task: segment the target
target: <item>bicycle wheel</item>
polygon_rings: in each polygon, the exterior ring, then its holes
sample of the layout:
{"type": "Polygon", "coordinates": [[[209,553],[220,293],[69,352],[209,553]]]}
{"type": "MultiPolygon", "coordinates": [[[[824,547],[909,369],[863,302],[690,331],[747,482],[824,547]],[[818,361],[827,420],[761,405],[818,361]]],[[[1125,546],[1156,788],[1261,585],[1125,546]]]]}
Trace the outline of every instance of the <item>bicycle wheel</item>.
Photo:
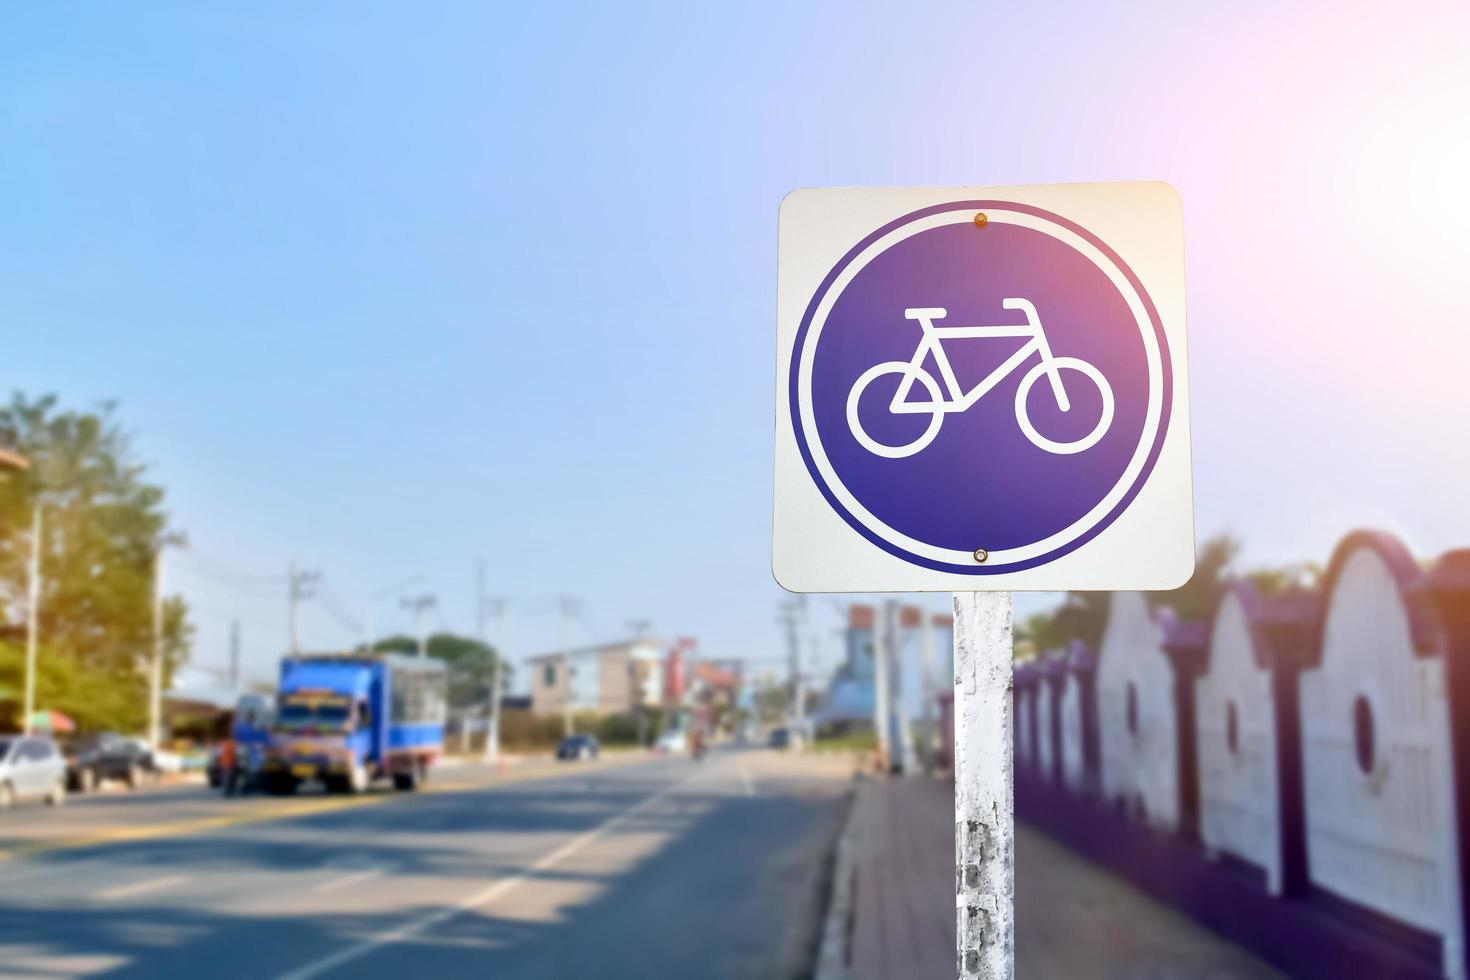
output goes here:
{"type": "Polygon", "coordinates": [[[1100,371],[1090,363],[1073,357],[1057,357],[1050,362],[1059,372],[1074,371],[1084,376],[1096,386],[1101,397],[1102,411],[1098,422],[1086,436],[1070,442],[1058,442],[1041,435],[1032,423],[1027,413],[1027,400],[1032,386],[1047,372],[1048,364],[1043,362],[1036,364],[1024,377],[1017,390],[1015,408],[1018,425],[1029,440],[1039,448],[1052,453],[1068,455],[1085,451],[1101,440],[1110,426],[1114,416],[1115,404],[1110,385],[1100,371]]]}
{"type": "MultiPolygon", "coordinates": [[[[930,444],[937,435],[943,420],[943,401],[939,386],[928,372],[907,362],[892,361],[878,364],[864,372],[853,385],[847,400],[847,418],[851,432],[860,444],[870,452],[881,457],[893,459],[904,458],[918,453],[930,444]],[[913,375],[929,392],[932,417],[925,431],[914,441],[896,446],[890,446],[873,439],[862,427],[858,412],[861,395],[873,381],[888,374],[913,375]]],[[[924,412],[914,412],[918,416],[924,412]]]]}

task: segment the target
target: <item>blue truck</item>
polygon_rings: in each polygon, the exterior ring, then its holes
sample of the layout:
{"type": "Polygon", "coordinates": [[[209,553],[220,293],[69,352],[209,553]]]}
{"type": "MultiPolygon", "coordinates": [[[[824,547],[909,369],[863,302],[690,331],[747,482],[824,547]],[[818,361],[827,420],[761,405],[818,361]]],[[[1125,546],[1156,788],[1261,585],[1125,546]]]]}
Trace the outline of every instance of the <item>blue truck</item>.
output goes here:
{"type": "Polygon", "coordinates": [[[261,789],[274,794],[291,794],[304,782],[321,781],[330,792],[361,792],[377,779],[390,779],[398,790],[413,790],[422,784],[434,760],[443,752],[448,677],[442,661],[390,653],[320,654],[289,656],[282,661],[274,721],[260,773],[261,789]]]}

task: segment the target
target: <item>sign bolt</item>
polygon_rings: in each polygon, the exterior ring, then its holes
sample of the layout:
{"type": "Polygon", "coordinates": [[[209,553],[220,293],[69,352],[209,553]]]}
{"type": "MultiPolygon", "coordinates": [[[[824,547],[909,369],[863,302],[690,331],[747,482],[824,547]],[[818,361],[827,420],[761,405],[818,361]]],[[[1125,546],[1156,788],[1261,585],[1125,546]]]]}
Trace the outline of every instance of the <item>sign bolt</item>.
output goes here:
{"type": "Polygon", "coordinates": [[[988,223],[988,216],[983,212],[977,212],[973,220],[977,228],[984,228],[988,223]]]}
{"type": "Polygon", "coordinates": [[[977,563],[983,563],[987,561],[989,556],[987,550],[983,548],[976,548],[973,553],[973,557],[977,563]]]}

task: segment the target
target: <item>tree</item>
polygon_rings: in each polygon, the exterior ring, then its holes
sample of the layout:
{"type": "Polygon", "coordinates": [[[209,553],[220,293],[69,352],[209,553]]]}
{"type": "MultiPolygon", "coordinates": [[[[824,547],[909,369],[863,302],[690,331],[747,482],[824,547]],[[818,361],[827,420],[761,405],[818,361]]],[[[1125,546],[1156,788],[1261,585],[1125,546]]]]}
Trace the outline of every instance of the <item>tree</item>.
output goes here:
{"type": "Polygon", "coordinates": [[[1017,657],[1042,656],[1053,650],[1065,647],[1071,638],[1055,614],[1038,613],[1029,617],[1017,626],[1014,634],[1015,638],[1014,651],[1017,657]]]}
{"type": "MultiPolygon", "coordinates": [[[[487,702],[493,680],[495,667],[501,658],[493,647],[479,640],[450,633],[435,633],[428,637],[426,646],[428,656],[444,661],[449,671],[449,702],[457,708],[487,702]]],[[[403,635],[397,635],[375,642],[374,650],[414,654],[418,649],[418,638],[403,635]]],[[[512,666],[503,662],[500,674],[501,692],[508,690],[512,666]]]]}
{"type": "Polygon", "coordinates": [[[1263,567],[1245,573],[1245,577],[1250,580],[1262,596],[1273,596],[1294,587],[1298,587],[1311,589],[1319,587],[1325,574],[1324,569],[1318,563],[1308,562],[1302,564],[1280,567],[1263,567]]]}
{"type": "Polygon", "coordinates": [[[1108,617],[1111,593],[1101,592],[1074,592],[1068,593],[1064,603],[1053,615],[1057,631],[1067,644],[1078,639],[1095,650],[1100,646],[1108,617]]]}
{"type": "MultiPolygon", "coordinates": [[[[42,586],[37,632],[45,650],[38,660],[38,706],[54,708],[100,727],[139,730],[147,716],[148,667],[152,658],[152,595],[155,556],[164,545],[182,539],[169,528],[163,489],[147,481],[127,434],[114,419],[115,407],[109,403],[90,413],[59,409],[55,395],[33,399],[17,394],[0,411],[0,444],[11,445],[31,460],[31,469],[0,480],[0,603],[12,611],[26,608],[31,517],[38,502],[43,511],[42,586]]],[[[192,632],[183,600],[176,596],[165,600],[163,629],[164,685],[187,656],[192,632]]],[[[18,689],[21,683],[13,657],[0,658],[0,686],[18,689]]]]}
{"type": "Polygon", "coordinates": [[[1239,540],[1227,533],[1220,533],[1206,540],[1200,548],[1194,573],[1184,586],[1168,592],[1154,593],[1150,599],[1155,606],[1169,606],[1181,620],[1195,620],[1208,618],[1212,613],[1240,548],[1239,540]]]}

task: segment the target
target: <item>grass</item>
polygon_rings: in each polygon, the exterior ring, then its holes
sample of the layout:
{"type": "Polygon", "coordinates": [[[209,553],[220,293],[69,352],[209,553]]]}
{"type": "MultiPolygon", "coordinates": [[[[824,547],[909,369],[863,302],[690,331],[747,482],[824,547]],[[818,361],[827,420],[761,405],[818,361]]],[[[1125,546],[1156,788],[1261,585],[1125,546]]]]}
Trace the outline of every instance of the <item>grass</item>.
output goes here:
{"type": "Polygon", "coordinates": [[[811,745],[811,750],[821,752],[855,752],[870,753],[876,749],[876,740],[875,733],[871,731],[857,731],[838,736],[819,737],[811,745]]]}

